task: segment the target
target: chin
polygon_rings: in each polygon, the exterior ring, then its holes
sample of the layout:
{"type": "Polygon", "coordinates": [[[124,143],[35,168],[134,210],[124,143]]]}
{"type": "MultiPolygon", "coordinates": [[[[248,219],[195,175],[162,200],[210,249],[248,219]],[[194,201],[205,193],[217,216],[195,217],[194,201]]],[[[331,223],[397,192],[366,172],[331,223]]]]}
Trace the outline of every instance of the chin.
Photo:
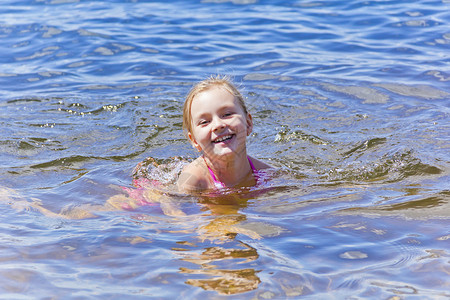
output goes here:
{"type": "Polygon", "coordinates": [[[232,156],[234,152],[235,151],[229,150],[231,149],[227,149],[225,150],[224,148],[224,150],[212,153],[214,154],[211,154],[217,157],[225,157],[232,156]]]}
{"type": "Polygon", "coordinates": [[[209,158],[213,160],[219,158],[224,158],[232,156],[235,152],[231,149],[227,148],[229,149],[211,149],[211,151],[205,151],[204,154],[205,155],[209,158]]]}
{"type": "Polygon", "coordinates": [[[245,149],[239,151],[236,149],[229,147],[231,148],[225,148],[218,150],[220,151],[215,151],[211,154],[216,157],[221,157],[226,158],[235,156],[239,154],[240,153],[244,152],[245,149]]]}

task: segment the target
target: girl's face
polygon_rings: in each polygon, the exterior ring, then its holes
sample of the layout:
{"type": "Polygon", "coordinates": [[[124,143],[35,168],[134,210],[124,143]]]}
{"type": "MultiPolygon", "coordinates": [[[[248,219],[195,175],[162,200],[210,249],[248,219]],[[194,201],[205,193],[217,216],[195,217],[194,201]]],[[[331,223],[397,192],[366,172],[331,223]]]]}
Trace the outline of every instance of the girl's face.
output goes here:
{"type": "Polygon", "coordinates": [[[192,132],[188,133],[189,138],[196,149],[202,152],[211,160],[232,154],[245,154],[246,148],[246,137],[251,133],[253,124],[251,114],[245,114],[243,109],[233,95],[221,87],[217,86],[200,93],[194,97],[191,106],[192,132]]]}

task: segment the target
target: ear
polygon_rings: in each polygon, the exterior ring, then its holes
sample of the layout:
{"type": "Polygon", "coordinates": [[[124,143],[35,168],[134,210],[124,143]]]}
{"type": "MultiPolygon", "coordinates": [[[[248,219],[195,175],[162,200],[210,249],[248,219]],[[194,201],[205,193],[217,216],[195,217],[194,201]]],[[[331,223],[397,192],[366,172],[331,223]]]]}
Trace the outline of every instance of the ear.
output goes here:
{"type": "Polygon", "coordinates": [[[250,113],[248,113],[246,118],[247,126],[247,135],[248,137],[251,133],[253,128],[253,122],[252,117],[250,113]]]}
{"type": "Polygon", "coordinates": [[[201,146],[196,142],[194,136],[190,133],[192,132],[188,132],[188,137],[190,141],[193,146],[193,147],[197,149],[197,151],[201,152],[202,150],[201,146]]]}

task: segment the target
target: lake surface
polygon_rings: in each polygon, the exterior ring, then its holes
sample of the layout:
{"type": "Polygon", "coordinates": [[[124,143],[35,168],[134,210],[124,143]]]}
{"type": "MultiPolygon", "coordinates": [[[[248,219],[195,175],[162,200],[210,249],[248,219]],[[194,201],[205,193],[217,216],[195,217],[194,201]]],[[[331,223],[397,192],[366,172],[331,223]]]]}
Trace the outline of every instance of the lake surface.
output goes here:
{"type": "Polygon", "coordinates": [[[0,9],[0,206],[0,299],[13,299],[450,299],[450,125],[450,0],[412,1],[267,1],[263,0],[149,1],[3,0],[0,9]],[[216,73],[232,75],[245,97],[256,126],[247,143],[250,154],[276,167],[275,177],[258,187],[196,197],[180,194],[171,187],[183,165],[198,155],[183,136],[181,111],[185,96],[194,83],[216,73]],[[146,205],[124,209],[105,209],[105,202],[126,197],[145,197],[146,205]],[[133,169],[144,160],[140,174],[163,185],[159,191],[133,186],[133,169]]]}

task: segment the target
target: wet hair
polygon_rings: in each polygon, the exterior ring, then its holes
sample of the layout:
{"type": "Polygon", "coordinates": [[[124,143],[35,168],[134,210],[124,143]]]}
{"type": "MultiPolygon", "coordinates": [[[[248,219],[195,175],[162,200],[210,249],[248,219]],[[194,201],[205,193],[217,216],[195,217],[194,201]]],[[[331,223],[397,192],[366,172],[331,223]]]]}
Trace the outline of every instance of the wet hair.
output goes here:
{"type": "Polygon", "coordinates": [[[230,76],[217,75],[216,76],[212,76],[200,82],[193,86],[186,98],[183,109],[183,128],[186,135],[190,132],[192,132],[192,120],[191,109],[192,103],[195,97],[199,94],[215,87],[223,88],[233,95],[240,105],[246,116],[248,112],[243,96],[232,82],[230,76]]]}

